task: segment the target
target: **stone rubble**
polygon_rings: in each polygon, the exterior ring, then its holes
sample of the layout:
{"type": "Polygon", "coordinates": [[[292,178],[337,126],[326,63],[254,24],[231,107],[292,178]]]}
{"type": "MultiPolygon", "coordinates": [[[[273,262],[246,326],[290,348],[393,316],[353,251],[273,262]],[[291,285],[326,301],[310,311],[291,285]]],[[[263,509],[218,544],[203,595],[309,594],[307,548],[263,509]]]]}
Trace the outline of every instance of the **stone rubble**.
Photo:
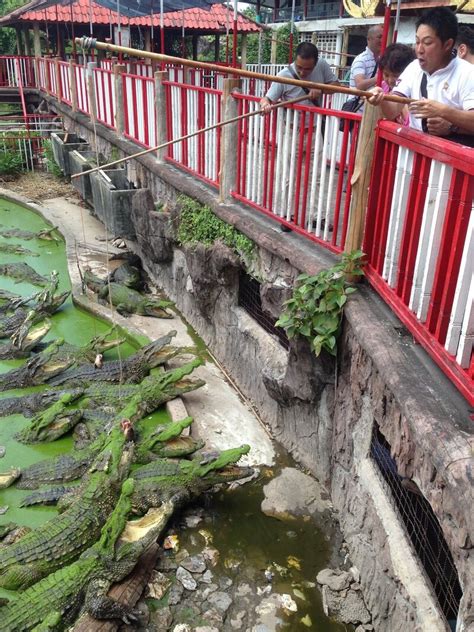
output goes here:
{"type": "Polygon", "coordinates": [[[363,632],[373,630],[371,623],[371,616],[365,604],[361,590],[361,585],[355,578],[360,579],[360,573],[356,567],[351,567],[349,571],[327,568],[320,571],[316,578],[317,582],[321,587],[323,602],[323,608],[326,615],[334,618],[344,623],[358,625],[356,632],[363,632]]]}

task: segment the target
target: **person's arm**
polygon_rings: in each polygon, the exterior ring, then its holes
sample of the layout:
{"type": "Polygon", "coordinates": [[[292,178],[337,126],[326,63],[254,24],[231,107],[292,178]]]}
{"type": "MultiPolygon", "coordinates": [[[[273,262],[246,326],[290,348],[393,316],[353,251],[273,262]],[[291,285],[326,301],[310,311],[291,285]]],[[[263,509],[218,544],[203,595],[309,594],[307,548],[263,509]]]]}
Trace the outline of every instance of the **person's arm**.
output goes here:
{"type": "Polygon", "coordinates": [[[360,90],[368,90],[376,85],[376,76],[367,78],[364,74],[359,74],[354,76],[355,87],[360,90]]]}
{"type": "MultiPolygon", "coordinates": [[[[391,120],[395,120],[402,112],[405,104],[385,101],[385,94],[381,87],[374,87],[372,90],[373,96],[367,98],[367,102],[374,106],[380,106],[383,115],[386,119],[391,120]]],[[[397,94],[400,96],[406,96],[396,92],[391,93],[393,94],[397,94]]]]}
{"type": "Polygon", "coordinates": [[[284,93],[284,84],[273,82],[267,92],[265,96],[261,99],[259,103],[260,109],[263,113],[267,112],[272,104],[276,102],[282,98],[284,93]]]}
{"type": "Polygon", "coordinates": [[[451,124],[450,132],[458,132],[474,135],[474,110],[463,110],[457,109],[437,101],[429,99],[423,99],[421,100],[412,102],[409,106],[410,111],[417,118],[424,118],[428,119],[440,117],[451,124]]]}

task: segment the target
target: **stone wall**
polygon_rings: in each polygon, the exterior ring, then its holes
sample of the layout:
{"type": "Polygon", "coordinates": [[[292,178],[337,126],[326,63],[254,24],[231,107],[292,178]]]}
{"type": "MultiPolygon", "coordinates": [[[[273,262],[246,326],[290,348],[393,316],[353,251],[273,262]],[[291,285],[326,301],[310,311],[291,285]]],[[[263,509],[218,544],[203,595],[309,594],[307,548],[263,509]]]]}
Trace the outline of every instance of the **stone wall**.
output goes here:
{"type": "MultiPolygon", "coordinates": [[[[360,569],[363,594],[372,614],[375,629],[384,632],[433,632],[447,629],[389,497],[368,454],[374,420],[390,444],[400,473],[414,481],[431,505],[439,521],[457,567],[464,593],[457,631],[474,630],[472,547],[472,457],[473,431],[466,404],[377,296],[365,285],[350,300],[345,311],[344,329],[336,364],[328,358],[315,359],[302,342],[295,341],[287,352],[274,337],[266,333],[238,304],[238,260],[226,247],[178,247],[175,236],[178,192],[183,192],[209,206],[220,218],[238,228],[258,245],[253,270],[262,281],[262,301],[270,313],[277,315],[297,275],[302,271],[312,274],[334,262],[333,256],[293,233],[283,235],[272,221],[236,204],[219,204],[216,191],[148,154],[133,163],[127,174],[137,185],[148,188],[136,196],[132,218],[138,239],[132,245],[143,257],[145,266],[210,348],[260,414],[276,438],[307,468],[328,487],[355,565],[360,569]],[[156,212],[155,203],[163,204],[163,212],[156,212]]],[[[136,152],[136,146],[98,125],[96,132],[83,115],[70,113],[62,106],[71,130],[95,143],[106,156],[114,145],[124,154],[136,152]]]]}

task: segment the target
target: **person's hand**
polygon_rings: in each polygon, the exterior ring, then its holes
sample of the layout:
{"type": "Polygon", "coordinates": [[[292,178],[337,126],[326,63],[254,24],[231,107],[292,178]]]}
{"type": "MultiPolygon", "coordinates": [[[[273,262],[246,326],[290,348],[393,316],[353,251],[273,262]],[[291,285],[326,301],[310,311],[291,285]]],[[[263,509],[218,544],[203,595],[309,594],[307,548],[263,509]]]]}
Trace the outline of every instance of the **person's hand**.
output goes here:
{"type": "Polygon", "coordinates": [[[451,123],[444,119],[440,117],[433,117],[427,119],[427,127],[429,134],[437,136],[444,137],[448,136],[451,132],[452,127],[451,123]]]}
{"type": "Polygon", "coordinates": [[[437,101],[428,99],[420,99],[422,100],[415,101],[409,104],[409,110],[415,117],[420,119],[423,118],[427,119],[431,118],[442,117],[445,111],[445,106],[441,103],[437,101]]]}
{"type": "Polygon", "coordinates": [[[308,94],[308,99],[312,101],[317,101],[320,97],[322,93],[322,91],[318,89],[311,89],[308,94]]]}
{"type": "Polygon", "coordinates": [[[266,98],[265,97],[261,99],[259,104],[260,108],[260,112],[262,115],[267,113],[270,112],[271,105],[270,101],[266,98]]]}
{"type": "Polygon", "coordinates": [[[366,98],[367,102],[374,106],[378,106],[383,100],[385,96],[385,94],[380,86],[376,86],[369,91],[372,93],[372,96],[366,98]]]}

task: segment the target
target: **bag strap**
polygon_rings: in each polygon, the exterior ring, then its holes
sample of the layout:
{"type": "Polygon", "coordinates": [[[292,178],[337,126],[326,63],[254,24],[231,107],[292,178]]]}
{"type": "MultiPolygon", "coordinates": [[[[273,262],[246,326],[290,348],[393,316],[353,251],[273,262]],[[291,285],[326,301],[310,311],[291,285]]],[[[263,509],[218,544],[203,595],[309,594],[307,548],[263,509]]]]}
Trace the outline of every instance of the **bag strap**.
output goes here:
{"type": "MultiPolygon", "coordinates": [[[[294,79],[300,80],[300,78],[294,70],[291,65],[290,63],[288,66],[288,69],[290,73],[294,79]]],[[[309,94],[310,90],[309,89],[305,87],[301,87],[301,89],[306,93],[304,94],[309,94]]]]}
{"type": "MultiPolygon", "coordinates": [[[[356,104],[357,102],[357,107],[352,111],[356,112],[363,106],[363,102],[361,97],[353,97],[357,99],[356,104]]],[[[372,73],[369,78],[373,78],[376,74],[378,67],[378,62],[376,62],[376,63],[372,72],[372,73]]]]}
{"type": "MultiPolygon", "coordinates": [[[[424,98],[428,98],[427,87],[427,76],[423,71],[420,87],[420,95],[424,98]]],[[[421,122],[423,132],[428,133],[427,121],[424,117],[423,119],[422,117],[421,122]]]]}

